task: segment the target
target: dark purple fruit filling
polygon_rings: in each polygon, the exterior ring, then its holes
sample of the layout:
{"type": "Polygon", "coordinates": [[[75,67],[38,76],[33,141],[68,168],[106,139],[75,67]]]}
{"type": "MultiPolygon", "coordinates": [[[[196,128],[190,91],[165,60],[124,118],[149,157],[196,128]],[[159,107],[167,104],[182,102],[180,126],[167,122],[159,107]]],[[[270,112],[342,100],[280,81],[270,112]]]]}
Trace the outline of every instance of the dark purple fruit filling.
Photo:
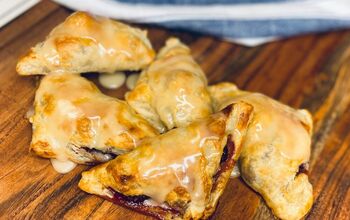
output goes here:
{"type": "Polygon", "coordinates": [[[105,197],[105,199],[109,200],[118,205],[120,205],[146,215],[148,215],[154,217],[158,219],[165,219],[166,216],[180,216],[180,212],[170,207],[165,205],[159,206],[154,205],[150,205],[150,203],[146,203],[146,200],[150,199],[150,197],[144,195],[136,196],[127,196],[120,193],[110,188],[108,189],[113,192],[113,198],[105,197]]]}
{"type": "Polygon", "coordinates": [[[297,176],[302,173],[307,174],[308,174],[309,167],[309,163],[302,163],[299,167],[298,171],[296,175],[297,176]]]}

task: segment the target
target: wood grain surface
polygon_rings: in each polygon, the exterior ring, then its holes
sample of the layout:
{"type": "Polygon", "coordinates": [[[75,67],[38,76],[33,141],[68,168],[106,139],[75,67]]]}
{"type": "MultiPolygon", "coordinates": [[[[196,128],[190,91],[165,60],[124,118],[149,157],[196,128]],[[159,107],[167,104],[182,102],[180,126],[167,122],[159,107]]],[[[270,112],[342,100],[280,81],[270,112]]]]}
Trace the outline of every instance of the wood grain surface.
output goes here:
{"type": "MultiPolygon", "coordinates": [[[[312,34],[275,42],[256,47],[249,48],[226,42],[207,36],[203,36],[192,33],[176,32],[148,26],[143,26],[149,30],[149,35],[155,48],[159,50],[168,36],[177,36],[191,47],[194,56],[206,73],[210,83],[229,81],[237,83],[240,88],[264,93],[294,107],[309,109],[313,114],[315,123],[313,139],[310,178],[314,188],[314,205],[306,219],[350,219],[350,75],[350,31],[343,31],[321,34],[312,34]]],[[[70,173],[62,176],[53,170],[48,160],[36,157],[28,152],[31,135],[31,127],[24,115],[33,102],[37,80],[33,77],[21,77],[16,74],[15,67],[18,58],[37,42],[43,40],[50,30],[65,19],[72,12],[49,1],[44,1],[0,30],[0,219],[150,219],[150,218],[127,210],[102,199],[79,190],[77,186],[81,171],[88,169],[88,166],[80,166],[70,173]]],[[[272,214],[259,195],[252,191],[240,178],[230,180],[212,219],[273,219],[272,214]]],[[[126,87],[116,90],[103,90],[106,94],[122,98],[126,87]]]]}

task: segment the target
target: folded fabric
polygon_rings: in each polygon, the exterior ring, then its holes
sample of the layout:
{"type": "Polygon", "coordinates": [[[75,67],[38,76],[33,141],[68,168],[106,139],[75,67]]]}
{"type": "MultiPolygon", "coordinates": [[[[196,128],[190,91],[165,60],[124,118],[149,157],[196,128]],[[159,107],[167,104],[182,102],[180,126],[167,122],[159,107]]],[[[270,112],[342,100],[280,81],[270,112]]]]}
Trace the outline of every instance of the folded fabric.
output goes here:
{"type": "Polygon", "coordinates": [[[65,0],[55,0],[55,1],[73,9],[87,11],[95,14],[138,23],[150,23],[160,25],[166,27],[193,31],[212,35],[243,44],[253,46],[273,40],[285,37],[314,32],[321,32],[346,28],[350,28],[350,0],[77,0],[73,1],[65,0]]]}
{"type": "Polygon", "coordinates": [[[9,1],[5,0],[0,0],[0,28],[18,16],[26,11],[39,2],[39,0],[13,0],[9,1]]]}

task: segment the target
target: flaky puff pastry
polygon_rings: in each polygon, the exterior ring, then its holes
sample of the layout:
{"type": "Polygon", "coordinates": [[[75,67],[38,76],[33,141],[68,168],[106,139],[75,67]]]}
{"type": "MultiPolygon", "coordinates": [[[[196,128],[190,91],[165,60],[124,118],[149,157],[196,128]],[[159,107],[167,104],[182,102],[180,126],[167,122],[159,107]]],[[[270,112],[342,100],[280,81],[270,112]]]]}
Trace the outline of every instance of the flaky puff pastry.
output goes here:
{"type": "Polygon", "coordinates": [[[217,111],[232,103],[243,101],[248,103],[254,106],[254,114],[242,144],[242,152],[238,163],[243,179],[255,190],[261,194],[275,215],[282,219],[301,219],[310,209],[313,202],[313,192],[312,187],[305,172],[310,155],[310,150],[312,130],[312,119],[310,113],[305,110],[297,110],[276,101],[264,95],[257,93],[252,93],[239,90],[234,84],[228,83],[220,83],[209,88],[211,94],[213,98],[214,106],[217,111]]]}
{"type": "Polygon", "coordinates": [[[30,119],[33,129],[33,135],[30,149],[38,155],[47,158],[55,158],[62,161],[69,160],[83,164],[87,163],[102,162],[112,159],[114,155],[127,152],[133,149],[139,140],[148,137],[156,136],[158,132],[128,106],[126,102],[102,94],[93,83],[78,75],[74,74],[55,74],[46,76],[41,80],[39,88],[36,92],[34,104],[34,114],[30,119]]]}
{"type": "Polygon", "coordinates": [[[207,80],[199,65],[195,62],[190,53],[190,49],[174,37],[166,41],[166,46],[161,49],[156,59],[141,75],[134,89],[130,92],[126,94],[126,100],[133,108],[161,132],[177,127],[182,127],[198,119],[206,117],[212,113],[211,102],[207,89],[207,80]]]}
{"type": "Polygon", "coordinates": [[[246,130],[253,107],[245,103],[241,102],[229,106],[222,111],[207,118],[195,122],[186,127],[176,128],[157,137],[144,139],[136,149],[113,160],[83,173],[79,186],[82,190],[108,198],[117,203],[152,216],[162,219],[206,219],[214,212],[217,202],[225,187],[231,172],[241,150],[241,142],[246,130]]]}
{"type": "Polygon", "coordinates": [[[76,12],[71,15],[62,23],[52,30],[46,38],[44,42],[39,43],[31,49],[29,53],[20,59],[17,65],[17,72],[21,75],[44,75],[53,72],[68,72],[72,73],[93,72],[106,72],[111,73],[121,70],[137,70],[145,68],[153,59],[155,54],[145,32],[116,21],[101,17],[95,17],[89,14],[82,12],[76,12]]]}

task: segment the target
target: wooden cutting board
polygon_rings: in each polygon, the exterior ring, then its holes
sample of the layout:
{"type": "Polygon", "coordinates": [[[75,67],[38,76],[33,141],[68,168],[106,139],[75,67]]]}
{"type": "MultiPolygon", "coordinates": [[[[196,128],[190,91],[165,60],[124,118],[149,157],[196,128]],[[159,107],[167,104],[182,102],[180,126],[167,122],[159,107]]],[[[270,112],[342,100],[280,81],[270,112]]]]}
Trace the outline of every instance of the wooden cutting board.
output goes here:
{"type": "MultiPolygon", "coordinates": [[[[174,32],[152,27],[144,27],[149,29],[149,35],[155,48],[159,49],[164,43],[165,39],[170,36],[177,36],[191,47],[194,56],[207,74],[210,83],[229,81],[237,83],[240,88],[264,93],[294,107],[310,109],[315,120],[312,150],[310,179],[314,187],[315,203],[306,219],[350,219],[350,213],[350,58],[350,31],[341,31],[325,34],[309,35],[276,42],[253,48],[247,48],[212,38],[191,33],[174,32]]],[[[150,219],[150,218],[125,209],[97,197],[80,191],[77,186],[81,172],[90,167],[80,166],[70,173],[62,176],[53,170],[48,160],[36,157],[28,152],[31,135],[31,127],[25,115],[33,101],[36,85],[36,77],[19,77],[15,71],[15,65],[19,56],[24,54],[30,47],[44,38],[54,26],[63,21],[70,11],[45,0],[11,23],[0,30],[0,219],[150,219]]],[[[240,178],[230,180],[212,219],[273,219],[272,215],[259,195],[252,191],[240,178]]],[[[116,90],[103,90],[106,94],[122,98],[126,87],[116,90]]]]}

